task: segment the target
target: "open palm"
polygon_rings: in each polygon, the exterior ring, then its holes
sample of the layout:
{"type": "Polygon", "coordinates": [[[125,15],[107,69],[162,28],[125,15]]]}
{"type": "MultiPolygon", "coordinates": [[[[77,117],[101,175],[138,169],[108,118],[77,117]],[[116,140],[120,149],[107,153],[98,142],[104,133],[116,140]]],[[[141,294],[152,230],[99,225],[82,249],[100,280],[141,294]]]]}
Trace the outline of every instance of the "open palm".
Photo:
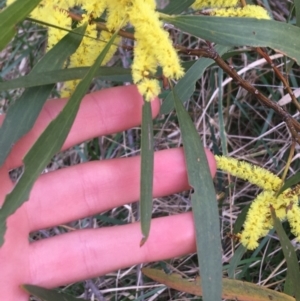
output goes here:
{"type": "MultiPolygon", "coordinates": [[[[51,227],[95,214],[128,203],[137,201],[139,197],[140,167],[140,157],[134,157],[90,162],[55,171],[41,176],[35,184],[28,201],[8,219],[4,245],[0,250],[0,281],[2,285],[1,293],[3,300],[26,301],[29,296],[18,287],[25,283],[49,287],[54,287],[98,276],[117,269],[140,263],[165,259],[195,251],[195,242],[192,215],[188,213],[175,216],[154,219],[152,223],[150,237],[144,247],[139,247],[141,236],[139,223],[96,229],[78,230],[29,244],[28,236],[30,232],[51,227]]],[[[64,150],[83,141],[97,136],[119,132],[140,124],[142,100],[134,85],[104,90],[86,96],[70,133],[64,145],[64,150]]],[[[154,187],[154,197],[163,196],[188,189],[184,158],[182,149],[158,151],[155,156],[154,187]]],[[[50,101],[46,104],[33,129],[15,145],[13,150],[0,171],[0,204],[4,202],[5,195],[12,189],[13,185],[8,175],[9,170],[21,165],[21,161],[30,147],[47,125],[60,111],[67,100],[57,99],[50,101]]],[[[208,159],[213,175],[215,171],[215,162],[211,153],[207,152],[208,159]]],[[[159,100],[152,102],[153,114],[158,114],[159,100]]]]}

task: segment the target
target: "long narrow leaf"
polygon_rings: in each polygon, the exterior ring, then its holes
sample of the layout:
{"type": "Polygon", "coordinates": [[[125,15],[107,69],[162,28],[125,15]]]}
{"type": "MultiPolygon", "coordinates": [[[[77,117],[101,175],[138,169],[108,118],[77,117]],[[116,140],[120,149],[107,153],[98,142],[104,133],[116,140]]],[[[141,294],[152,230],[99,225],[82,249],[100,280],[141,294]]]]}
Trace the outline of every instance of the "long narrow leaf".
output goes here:
{"type": "Polygon", "coordinates": [[[269,47],[279,51],[289,57],[293,58],[299,65],[300,61],[300,38],[300,28],[283,22],[267,20],[261,20],[249,18],[231,18],[204,16],[171,16],[163,15],[162,18],[166,21],[173,24],[178,28],[193,35],[209,41],[223,45],[234,46],[240,46],[245,45],[257,47],[269,47]]]}
{"type": "MultiPolygon", "coordinates": [[[[12,89],[33,87],[60,82],[69,81],[71,80],[82,79],[86,74],[90,67],[75,67],[75,68],[52,70],[50,71],[40,72],[37,74],[33,74],[31,73],[22,77],[3,82],[0,82],[0,92],[12,89]]],[[[127,82],[132,82],[132,78],[131,69],[124,69],[124,68],[115,66],[111,67],[104,66],[100,66],[95,76],[100,78],[102,80],[114,81],[127,82]]],[[[190,62],[183,62],[182,66],[187,70],[196,62],[192,61],[190,62]]],[[[157,76],[161,76],[161,72],[158,72],[157,76]]]]}
{"type": "Polygon", "coordinates": [[[213,183],[203,146],[193,123],[176,94],[174,93],[175,106],[182,135],[183,144],[188,173],[189,184],[194,190],[192,197],[192,204],[196,234],[196,238],[198,259],[203,290],[203,301],[216,301],[221,300],[222,284],[222,260],[219,217],[216,197],[213,183]]]}
{"type": "Polygon", "coordinates": [[[85,77],[78,85],[68,102],[56,119],[52,121],[27,154],[24,159],[24,172],[11,193],[6,196],[5,201],[0,211],[0,247],[4,242],[4,236],[6,229],[6,221],[7,217],[14,213],[24,202],[28,200],[30,191],[35,181],[55,153],[57,153],[61,148],[75,119],[80,104],[83,97],[87,91],[92,80],[99,66],[105,57],[117,34],[117,31],[106,45],[85,77]]]}
{"type": "Polygon", "coordinates": [[[298,172],[286,180],[284,184],[280,189],[277,194],[279,195],[284,191],[287,189],[292,187],[292,186],[300,183],[300,172],[298,172]]]}
{"type": "MultiPolygon", "coordinates": [[[[85,76],[89,69],[89,67],[77,67],[75,68],[65,69],[61,70],[57,70],[41,72],[37,74],[31,74],[18,78],[4,82],[0,82],[0,91],[4,91],[12,89],[22,88],[26,88],[39,86],[72,80],[81,79],[85,76]]],[[[125,69],[121,67],[110,67],[102,66],[99,67],[95,76],[103,80],[107,80],[124,82],[128,82],[132,81],[131,69],[125,69]]]]}
{"type": "Polygon", "coordinates": [[[42,300],[43,301],[76,301],[85,300],[83,299],[79,299],[72,296],[64,293],[60,293],[55,290],[48,289],[41,287],[33,285],[25,284],[27,285],[22,285],[22,288],[28,293],[42,300]]]}
{"type": "MultiPolygon", "coordinates": [[[[255,284],[243,281],[228,279],[222,279],[223,288],[222,293],[222,297],[227,300],[250,301],[296,301],[293,297],[287,295],[255,284]]],[[[203,296],[203,287],[201,283],[201,277],[191,280],[187,279],[183,279],[180,275],[176,274],[167,274],[160,270],[147,268],[143,268],[142,271],[146,276],[156,281],[166,285],[171,288],[194,295],[199,296],[203,296]]]]}
{"type": "MultiPolygon", "coordinates": [[[[41,110],[54,86],[54,83],[38,87],[34,87],[27,89],[17,101],[11,105],[7,113],[2,126],[0,129],[0,166],[3,164],[13,145],[32,128],[41,110]]],[[[67,35],[44,56],[31,71],[30,76],[37,78],[42,78],[40,72],[49,71],[62,68],[64,63],[69,56],[76,51],[82,40],[82,35],[79,35],[71,33],[67,35]]],[[[83,34],[85,31],[85,27],[80,27],[74,30],[77,33],[83,34]]]]}
{"type": "Polygon", "coordinates": [[[287,263],[287,280],[289,284],[289,293],[295,297],[296,301],[300,301],[300,288],[299,284],[300,274],[297,256],[295,250],[284,230],[280,221],[276,216],[274,209],[271,209],[271,214],[274,224],[274,226],[280,240],[280,245],[281,243],[283,253],[287,263]]]}
{"type": "MultiPolygon", "coordinates": [[[[197,80],[201,77],[204,72],[210,65],[214,64],[213,60],[206,58],[201,58],[195,62],[192,67],[190,67],[182,79],[179,80],[174,89],[175,92],[179,99],[184,102],[189,99],[189,98],[193,93],[195,89],[195,85],[197,80]]],[[[160,112],[162,114],[167,114],[173,109],[174,105],[174,96],[171,90],[165,99],[162,105],[160,112]]],[[[218,45],[220,46],[216,46],[216,50],[219,54],[221,56],[231,48],[227,46],[218,45]]]]}
{"type": "Polygon", "coordinates": [[[14,35],[16,31],[16,25],[26,17],[42,0],[17,0],[1,12],[0,13],[0,52],[4,48],[14,35]]]}
{"type": "Polygon", "coordinates": [[[181,13],[189,7],[196,1],[194,0],[171,0],[167,6],[162,10],[163,13],[168,14],[179,14],[181,13]]]}
{"type": "Polygon", "coordinates": [[[153,126],[151,104],[150,102],[144,102],[142,115],[141,148],[141,176],[140,193],[141,223],[142,235],[141,246],[145,243],[148,237],[150,229],[151,218],[152,210],[152,201],[153,179],[153,162],[154,158],[153,139],[153,126]]]}
{"type": "Polygon", "coordinates": [[[296,26],[300,27],[300,0],[294,0],[295,9],[296,13],[296,26]]]}
{"type": "Polygon", "coordinates": [[[228,273],[228,277],[233,279],[234,277],[235,279],[235,273],[236,269],[240,263],[241,259],[245,253],[246,252],[246,248],[241,244],[235,251],[233,256],[231,257],[228,268],[227,273],[228,273]]]}

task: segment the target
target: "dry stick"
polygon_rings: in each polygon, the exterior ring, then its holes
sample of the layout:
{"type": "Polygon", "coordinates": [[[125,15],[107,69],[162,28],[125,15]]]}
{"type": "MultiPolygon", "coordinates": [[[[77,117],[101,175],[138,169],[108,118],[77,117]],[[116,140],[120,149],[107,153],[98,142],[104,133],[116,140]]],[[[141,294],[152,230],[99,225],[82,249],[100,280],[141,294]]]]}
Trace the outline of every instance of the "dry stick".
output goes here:
{"type": "Polygon", "coordinates": [[[298,111],[300,111],[300,105],[295,96],[289,85],[288,81],[286,79],[282,74],[277,67],[270,58],[268,54],[261,48],[256,48],[256,52],[266,59],[265,60],[269,63],[277,77],[281,80],[284,86],[284,90],[285,88],[291,97],[292,101],[297,108],[298,111]]]}
{"type": "Polygon", "coordinates": [[[240,0],[241,6],[243,7],[247,5],[246,0],[240,0]]]}

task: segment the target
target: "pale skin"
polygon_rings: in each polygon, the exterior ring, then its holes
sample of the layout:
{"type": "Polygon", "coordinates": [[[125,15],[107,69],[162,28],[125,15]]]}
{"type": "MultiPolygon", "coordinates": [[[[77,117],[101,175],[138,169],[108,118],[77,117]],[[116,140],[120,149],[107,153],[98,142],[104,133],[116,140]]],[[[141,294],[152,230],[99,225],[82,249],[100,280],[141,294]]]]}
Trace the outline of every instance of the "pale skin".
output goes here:
{"type": "MultiPolygon", "coordinates": [[[[25,283],[38,285],[50,288],[98,276],[136,264],[166,259],[195,252],[195,232],[191,213],[153,219],[150,237],[143,247],[139,246],[141,235],[139,222],[122,226],[74,231],[61,235],[32,243],[28,243],[28,234],[33,231],[58,225],[89,216],[139,200],[140,156],[90,162],[55,171],[41,176],[35,184],[28,201],[8,219],[4,245],[0,250],[0,270],[1,296],[2,300],[27,301],[29,297],[19,286],[25,283]]],[[[71,131],[64,145],[63,150],[91,138],[107,134],[116,133],[140,124],[142,100],[134,85],[109,89],[86,95],[71,131]]],[[[164,196],[189,189],[182,148],[155,152],[154,189],[153,193],[155,197],[164,196]]],[[[0,170],[0,204],[3,203],[5,196],[14,186],[8,176],[8,170],[21,165],[22,159],[32,144],[47,125],[58,113],[65,103],[65,100],[50,100],[46,104],[33,129],[15,145],[4,165],[0,170]]],[[[216,167],[213,155],[207,150],[207,156],[212,175],[214,175],[216,167]]],[[[159,100],[152,101],[153,116],[157,116],[159,109],[159,100]]],[[[0,116],[0,125],[5,117],[0,116]]]]}

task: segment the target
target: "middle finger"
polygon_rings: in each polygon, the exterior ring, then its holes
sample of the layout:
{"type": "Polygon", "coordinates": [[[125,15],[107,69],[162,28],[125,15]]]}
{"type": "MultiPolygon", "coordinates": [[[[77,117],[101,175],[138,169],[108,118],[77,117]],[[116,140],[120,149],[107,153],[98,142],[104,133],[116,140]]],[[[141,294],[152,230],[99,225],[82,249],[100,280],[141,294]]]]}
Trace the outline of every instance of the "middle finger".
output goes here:
{"type": "MultiPolygon", "coordinates": [[[[30,231],[33,231],[50,227],[65,223],[85,217],[123,205],[132,202],[139,200],[140,182],[140,157],[123,158],[101,161],[95,161],[75,166],[60,170],[41,176],[35,184],[31,194],[30,201],[26,203],[26,207],[30,223],[30,231]]],[[[171,194],[185,190],[189,188],[188,183],[185,165],[184,155],[182,149],[170,149],[155,153],[154,166],[154,172],[153,193],[154,197],[158,197],[171,194]]],[[[213,174],[215,169],[213,155],[207,150],[208,159],[213,174]]]]}

